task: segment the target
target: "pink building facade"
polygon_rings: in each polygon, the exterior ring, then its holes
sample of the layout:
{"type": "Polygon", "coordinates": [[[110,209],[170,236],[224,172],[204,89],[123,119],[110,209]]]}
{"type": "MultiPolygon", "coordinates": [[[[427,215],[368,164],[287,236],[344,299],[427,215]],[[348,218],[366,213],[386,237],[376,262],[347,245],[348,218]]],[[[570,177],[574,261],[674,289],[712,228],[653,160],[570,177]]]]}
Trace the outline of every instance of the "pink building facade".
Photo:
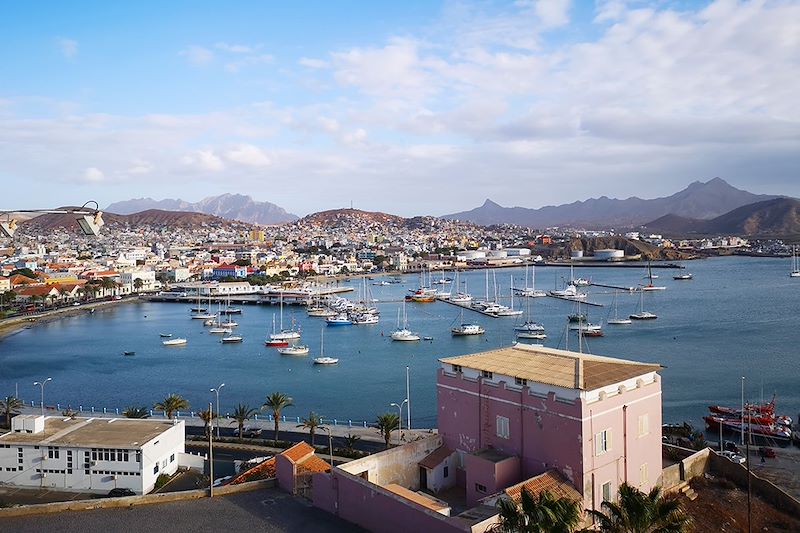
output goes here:
{"type": "Polygon", "coordinates": [[[584,509],[599,509],[603,499],[613,499],[621,482],[626,482],[647,491],[659,481],[661,469],[661,388],[659,366],[539,347],[517,345],[510,348],[440,360],[437,382],[439,432],[446,446],[458,453],[457,479],[464,484],[468,504],[473,505],[483,498],[516,483],[552,469],[560,471],[583,496],[584,509]]]}

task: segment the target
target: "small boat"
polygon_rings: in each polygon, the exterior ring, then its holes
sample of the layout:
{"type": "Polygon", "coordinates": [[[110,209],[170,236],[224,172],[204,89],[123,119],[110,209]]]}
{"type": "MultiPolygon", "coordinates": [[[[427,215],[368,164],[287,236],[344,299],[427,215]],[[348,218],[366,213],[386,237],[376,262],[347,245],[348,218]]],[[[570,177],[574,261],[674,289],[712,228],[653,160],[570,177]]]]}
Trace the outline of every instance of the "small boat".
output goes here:
{"type": "Polygon", "coordinates": [[[230,320],[227,320],[229,321],[219,323],[219,326],[225,328],[230,328],[237,327],[238,323],[234,321],[230,320]]]}
{"type": "Polygon", "coordinates": [[[615,289],[614,296],[613,304],[614,312],[614,317],[607,319],[607,323],[611,325],[624,325],[631,324],[632,320],[629,318],[619,317],[618,313],[617,296],[617,292],[615,289]]]}
{"type": "Polygon", "coordinates": [[[354,325],[371,325],[379,323],[379,316],[369,313],[362,313],[354,316],[351,320],[354,325]]]}
{"type": "Polygon", "coordinates": [[[579,292],[575,285],[569,284],[565,289],[561,290],[552,290],[548,292],[549,297],[550,296],[574,300],[579,299],[583,299],[587,298],[587,294],[579,292]]]}
{"type": "Polygon", "coordinates": [[[136,352],[134,351],[125,351],[124,350],[123,355],[127,356],[131,356],[135,355],[136,352]]]}
{"type": "Polygon", "coordinates": [[[427,336],[423,337],[423,340],[428,341],[432,341],[433,339],[433,337],[431,336],[427,336]]]}
{"type": "Polygon", "coordinates": [[[192,309],[191,307],[191,312],[198,313],[202,313],[207,311],[207,308],[203,307],[193,307],[192,309]]]}
{"type": "Polygon", "coordinates": [[[236,335],[230,335],[223,337],[220,341],[221,343],[226,344],[240,343],[243,342],[243,337],[236,335]]]}
{"type": "Polygon", "coordinates": [[[600,337],[604,336],[603,330],[598,327],[598,329],[593,329],[587,330],[582,332],[583,336],[588,337],[600,337]]]}
{"type": "Polygon", "coordinates": [[[629,318],[633,320],[652,320],[657,319],[657,315],[648,311],[644,311],[643,304],[643,292],[640,296],[640,312],[629,315],[629,318]]]}
{"type": "Polygon", "coordinates": [[[310,350],[308,346],[304,345],[291,345],[293,346],[281,347],[276,350],[283,355],[290,355],[295,356],[300,355],[304,355],[308,354],[310,350]]]}
{"type": "Polygon", "coordinates": [[[332,316],[336,316],[337,312],[327,308],[323,307],[317,307],[313,308],[308,308],[307,311],[308,316],[313,317],[317,317],[326,318],[332,316]]]}
{"type": "Polygon", "coordinates": [[[571,323],[569,326],[569,330],[574,331],[581,331],[585,336],[592,332],[602,331],[602,326],[588,322],[582,322],[580,323],[571,323]]]}
{"type": "Polygon", "coordinates": [[[463,323],[458,326],[451,329],[451,334],[454,336],[461,336],[480,335],[485,333],[485,329],[481,326],[477,324],[463,323]]]}
{"type": "Polygon", "coordinates": [[[229,315],[234,314],[240,314],[242,313],[242,309],[238,308],[230,307],[227,308],[222,310],[222,313],[225,314],[229,315]]]}
{"type": "Polygon", "coordinates": [[[332,365],[337,364],[339,360],[338,358],[324,357],[318,357],[313,359],[313,363],[316,365],[332,365]]]}
{"type": "Polygon", "coordinates": [[[289,345],[289,343],[287,340],[279,339],[267,339],[264,344],[269,347],[285,347],[289,345]]]}
{"type": "Polygon", "coordinates": [[[399,329],[391,333],[391,337],[393,341],[420,341],[420,336],[407,329],[403,328],[404,329],[399,329]]]}
{"type": "Polygon", "coordinates": [[[534,321],[529,320],[520,325],[514,326],[514,330],[518,332],[532,333],[533,332],[544,332],[545,330],[544,326],[534,321]]]}
{"type": "Polygon", "coordinates": [[[693,275],[691,273],[687,273],[687,274],[674,275],[672,280],[691,280],[693,279],[693,275]]]}
{"type": "Polygon", "coordinates": [[[172,334],[170,333],[161,333],[160,336],[162,338],[171,338],[172,336],[172,334]]]}
{"type": "Polygon", "coordinates": [[[188,344],[188,340],[184,338],[174,338],[176,339],[171,339],[161,342],[165,346],[180,346],[188,344]]]}
{"type": "Polygon", "coordinates": [[[199,313],[191,315],[191,319],[202,320],[212,320],[217,317],[215,316],[217,315],[206,313],[199,313]]]}
{"type": "Polygon", "coordinates": [[[338,314],[338,315],[326,318],[326,324],[329,326],[348,326],[353,324],[352,320],[345,314],[338,314]]]}
{"type": "Polygon", "coordinates": [[[232,333],[232,329],[230,328],[216,327],[208,330],[209,335],[210,334],[230,334],[232,333]]]}
{"type": "Polygon", "coordinates": [[[528,339],[543,340],[547,338],[547,335],[543,332],[527,332],[521,331],[516,333],[516,339],[528,339]]]}

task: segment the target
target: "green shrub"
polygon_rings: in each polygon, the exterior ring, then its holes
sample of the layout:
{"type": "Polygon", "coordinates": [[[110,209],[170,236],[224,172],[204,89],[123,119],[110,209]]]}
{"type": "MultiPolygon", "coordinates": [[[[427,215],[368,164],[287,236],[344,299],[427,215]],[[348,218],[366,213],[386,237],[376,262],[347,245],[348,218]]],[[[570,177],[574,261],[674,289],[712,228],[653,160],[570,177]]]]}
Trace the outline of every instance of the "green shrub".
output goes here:
{"type": "Polygon", "coordinates": [[[165,485],[171,480],[171,476],[165,473],[161,473],[158,477],[155,483],[154,490],[157,490],[161,488],[165,485]]]}

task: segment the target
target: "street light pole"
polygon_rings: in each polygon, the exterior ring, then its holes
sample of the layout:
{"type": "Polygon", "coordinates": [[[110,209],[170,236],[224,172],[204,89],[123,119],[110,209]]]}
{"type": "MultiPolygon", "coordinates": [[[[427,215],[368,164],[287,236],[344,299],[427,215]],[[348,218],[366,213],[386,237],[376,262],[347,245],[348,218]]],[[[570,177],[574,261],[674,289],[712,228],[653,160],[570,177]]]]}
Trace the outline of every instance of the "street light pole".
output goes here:
{"type": "Polygon", "coordinates": [[[332,449],[332,433],[330,428],[326,426],[321,426],[320,429],[322,429],[328,433],[329,439],[329,453],[331,468],[334,466],[332,449]]]}
{"type": "Polygon", "coordinates": [[[408,399],[406,398],[399,404],[392,402],[389,406],[396,407],[399,409],[398,427],[399,434],[398,439],[398,446],[401,442],[402,438],[402,406],[407,403],[408,403],[408,399]]]}
{"type": "Polygon", "coordinates": [[[216,424],[216,428],[217,438],[220,439],[220,429],[219,424],[220,408],[219,397],[220,389],[226,385],[222,383],[216,388],[209,389],[211,390],[209,391],[215,393],[216,397],[216,407],[217,411],[216,424]]]}
{"type": "Polygon", "coordinates": [[[408,402],[407,407],[407,428],[410,432],[412,426],[411,425],[411,412],[410,389],[410,367],[406,365],[406,401],[408,402]]]}
{"type": "Polygon", "coordinates": [[[32,384],[35,386],[40,386],[41,390],[41,413],[43,417],[44,415],[44,387],[47,382],[52,381],[52,377],[49,377],[44,380],[40,382],[41,381],[37,381],[32,384]]]}

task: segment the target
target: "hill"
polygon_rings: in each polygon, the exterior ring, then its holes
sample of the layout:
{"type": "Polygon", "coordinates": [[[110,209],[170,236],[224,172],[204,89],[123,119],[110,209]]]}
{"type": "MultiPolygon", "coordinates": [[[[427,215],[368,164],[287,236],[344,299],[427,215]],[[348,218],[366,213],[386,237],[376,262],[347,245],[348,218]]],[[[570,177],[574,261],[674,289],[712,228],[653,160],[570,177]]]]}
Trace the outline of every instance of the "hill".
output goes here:
{"type": "MultiPolygon", "coordinates": [[[[201,213],[189,212],[177,212],[152,209],[129,215],[121,215],[103,212],[103,219],[107,228],[122,229],[128,227],[152,227],[191,228],[203,225],[213,227],[229,227],[237,224],[223,218],[201,213]]],[[[25,232],[40,233],[60,229],[79,231],[76,221],[77,215],[69,214],[43,214],[19,224],[25,232]]],[[[57,209],[77,209],[73,207],[63,207],[57,209]]]]}
{"type": "Polygon", "coordinates": [[[800,200],[788,198],[778,198],[739,207],[710,220],[704,220],[668,215],[652,221],[644,225],[647,230],[675,236],[706,235],[735,235],[766,238],[795,237],[800,236],[800,200]]]}
{"type": "Polygon", "coordinates": [[[710,219],[721,215],[741,206],[779,197],[771,195],[758,195],[735,188],[719,177],[705,182],[694,182],[684,189],[668,197],[645,199],[635,197],[616,199],[603,196],[573,203],[532,209],[520,207],[504,207],[488,199],[482,206],[469,211],[445,215],[446,219],[466,220],[485,225],[508,223],[540,228],[558,226],[637,226],[657,217],[670,214],[697,219],[710,219]]]}
{"type": "Polygon", "coordinates": [[[344,228],[357,226],[370,225],[392,226],[399,227],[403,226],[406,220],[402,217],[380,212],[372,212],[355,209],[336,209],[313,213],[297,221],[298,225],[324,226],[328,228],[344,228]]]}
{"type": "Polygon", "coordinates": [[[255,201],[249,196],[237,194],[223,194],[218,196],[208,197],[196,203],[192,203],[177,199],[154,200],[150,198],[141,198],[113,203],[106,208],[107,212],[126,215],[153,209],[172,211],[197,212],[217,216],[228,219],[257,224],[278,224],[298,220],[297,216],[286,212],[284,209],[272,203],[255,201]]]}

